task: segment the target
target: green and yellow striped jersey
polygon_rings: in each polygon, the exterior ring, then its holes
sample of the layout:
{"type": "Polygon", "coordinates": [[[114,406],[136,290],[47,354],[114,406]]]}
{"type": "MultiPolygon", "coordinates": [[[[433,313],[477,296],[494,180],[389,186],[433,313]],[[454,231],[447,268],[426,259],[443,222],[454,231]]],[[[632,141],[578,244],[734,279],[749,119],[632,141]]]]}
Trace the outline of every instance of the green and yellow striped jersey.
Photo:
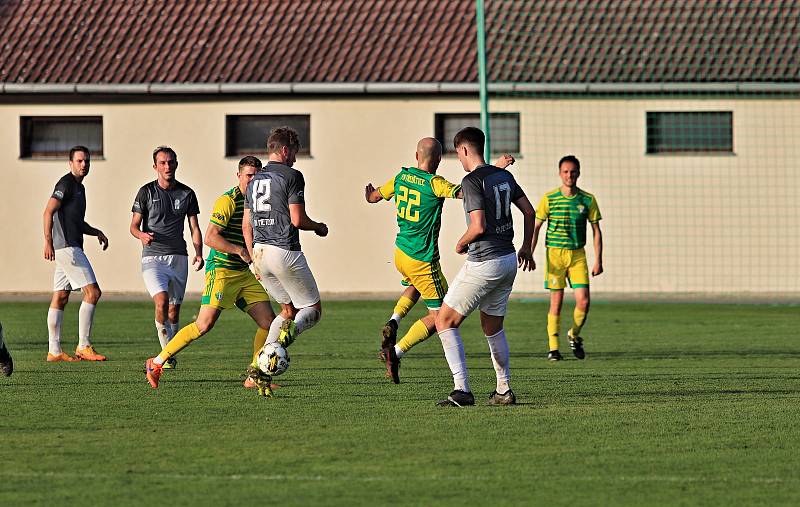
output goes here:
{"type": "MultiPolygon", "coordinates": [[[[222,235],[224,239],[238,246],[244,246],[244,240],[242,230],[242,223],[244,208],[244,197],[237,185],[226,192],[216,200],[210,218],[211,223],[222,228],[222,235]]],[[[212,248],[206,261],[206,271],[221,268],[237,270],[247,270],[248,266],[239,255],[220,252],[212,248]]]]}
{"type": "Polygon", "coordinates": [[[438,240],[441,224],[441,215],[444,198],[454,198],[462,186],[451,183],[444,178],[413,167],[404,168],[394,177],[378,189],[385,200],[395,198],[399,231],[396,238],[396,246],[408,256],[418,261],[431,262],[439,259],[438,240]]]}
{"type": "Polygon", "coordinates": [[[547,220],[546,246],[555,248],[572,249],[572,250],[584,247],[586,240],[586,222],[595,223],[602,219],[595,196],[578,188],[575,195],[568,197],[563,195],[559,187],[543,196],[536,209],[536,218],[543,221],[547,220]]]}

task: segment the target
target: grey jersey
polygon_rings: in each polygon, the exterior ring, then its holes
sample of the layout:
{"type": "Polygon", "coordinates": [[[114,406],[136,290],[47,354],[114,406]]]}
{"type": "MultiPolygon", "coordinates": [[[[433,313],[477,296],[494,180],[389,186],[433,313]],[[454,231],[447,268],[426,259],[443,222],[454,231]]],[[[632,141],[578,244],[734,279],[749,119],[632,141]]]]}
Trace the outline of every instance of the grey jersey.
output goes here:
{"type": "Polygon", "coordinates": [[[54,215],[52,233],[54,249],[62,249],[68,247],[83,247],[84,223],[86,206],[85,189],[82,183],[78,182],[71,173],[67,173],[57,183],[51,196],[60,201],[60,206],[54,215]]]}
{"type": "Polygon", "coordinates": [[[160,187],[157,180],[140,187],[132,207],[132,212],[138,213],[142,215],[141,231],[153,234],[153,241],[148,245],[143,247],[142,256],[173,255],[187,255],[186,243],[184,239],[184,224],[187,216],[195,216],[199,214],[199,205],[195,194],[191,188],[181,183],[176,181],[174,188],[166,190],[160,187]]]}
{"type": "Polygon", "coordinates": [[[484,261],[504,256],[515,251],[513,243],[514,234],[511,210],[511,204],[525,195],[510,172],[490,165],[481,165],[464,177],[462,184],[463,199],[468,225],[470,221],[469,212],[477,210],[484,210],[485,216],[485,233],[469,245],[468,260],[473,261],[484,261]]]}
{"type": "Polygon", "coordinates": [[[304,178],[300,172],[283,164],[270,161],[260,172],[256,174],[249,184],[245,196],[245,205],[250,211],[253,230],[254,243],[272,245],[286,250],[297,251],[301,249],[298,229],[292,224],[289,209],[289,204],[304,204],[304,178]]]}

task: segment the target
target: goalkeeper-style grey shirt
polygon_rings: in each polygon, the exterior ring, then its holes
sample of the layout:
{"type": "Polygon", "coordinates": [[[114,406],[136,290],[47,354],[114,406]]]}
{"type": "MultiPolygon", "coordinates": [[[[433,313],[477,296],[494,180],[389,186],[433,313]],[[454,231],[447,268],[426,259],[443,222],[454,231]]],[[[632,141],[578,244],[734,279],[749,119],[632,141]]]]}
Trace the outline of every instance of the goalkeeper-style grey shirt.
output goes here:
{"type": "Polygon", "coordinates": [[[483,261],[497,258],[515,252],[513,241],[514,236],[511,204],[525,195],[509,171],[488,164],[477,167],[462,179],[462,192],[467,224],[471,223],[469,212],[477,210],[484,210],[485,218],[485,232],[475,241],[469,244],[468,255],[468,261],[483,261]]]}
{"type": "Polygon", "coordinates": [[[245,206],[250,209],[254,243],[272,245],[286,250],[295,251],[301,251],[298,229],[292,225],[289,209],[289,204],[304,204],[304,179],[301,173],[295,169],[277,162],[270,161],[263,169],[256,174],[249,184],[245,196],[245,206]]]}
{"type": "Polygon", "coordinates": [[[62,249],[68,247],[83,247],[84,223],[86,206],[85,189],[82,183],[77,181],[71,172],[61,178],[57,183],[51,196],[60,201],[60,206],[54,215],[52,230],[53,249],[62,249]]]}
{"type": "Polygon", "coordinates": [[[199,214],[199,205],[195,194],[191,188],[177,181],[172,189],[162,189],[156,180],[141,187],[138,192],[131,211],[142,215],[141,231],[153,234],[153,241],[148,245],[143,247],[142,256],[173,255],[187,255],[186,243],[184,239],[184,225],[187,216],[195,216],[199,214]]]}

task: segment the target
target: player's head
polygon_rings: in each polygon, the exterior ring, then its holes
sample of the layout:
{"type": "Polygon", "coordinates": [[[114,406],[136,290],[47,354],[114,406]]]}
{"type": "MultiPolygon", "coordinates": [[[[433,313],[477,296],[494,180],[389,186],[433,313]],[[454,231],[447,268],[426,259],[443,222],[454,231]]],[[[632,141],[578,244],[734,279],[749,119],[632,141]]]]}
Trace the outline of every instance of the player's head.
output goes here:
{"type": "Polygon", "coordinates": [[[274,128],[270,133],[266,141],[267,151],[270,156],[270,160],[276,160],[290,167],[296,162],[296,155],[300,147],[298,132],[288,126],[274,128]]]}
{"type": "Polygon", "coordinates": [[[473,127],[465,127],[458,132],[454,138],[454,145],[458,158],[465,170],[469,171],[473,169],[477,159],[483,161],[485,138],[484,134],[480,129],[473,127]]]}
{"type": "Polygon", "coordinates": [[[88,148],[84,146],[78,145],[72,147],[69,151],[69,162],[70,170],[74,176],[80,177],[82,178],[88,174],[90,167],[90,153],[88,148]]]}
{"type": "Polygon", "coordinates": [[[571,188],[575,187],[577,185],[577,181],[580,176],[580,161],[573,155],[568,155],[561,158],[558,165],[559,171],[559,175],[564,185],[571,188]]]}
{"type": "Polygon", "coordinates": [[[416,150],[416,158],[419,168],[434,174],[441,160],[442,154],[442,147],[440,142],[434,138],[430,137],[426,137],[419,141],[416,150]]]}
{"type": "Polygon", "coordinates": [[[246,190],[249,183],[255,175],[255,174],[261,170],[262,166],[261,160],[253,156],[247,156],[242,158],[239,162],[237,174],[239,181],[240,190],[244,193],[246,190]]]}
{"type": "Polygon", "coordinates": [[[176,152],[171,147],[165,146],[160,146],[154,149],[153,154],[154,169],[157,173],[160,180],[167,182],[173,181],[175,177],[175,172],[178,166],[178,161],[176,152]]]}

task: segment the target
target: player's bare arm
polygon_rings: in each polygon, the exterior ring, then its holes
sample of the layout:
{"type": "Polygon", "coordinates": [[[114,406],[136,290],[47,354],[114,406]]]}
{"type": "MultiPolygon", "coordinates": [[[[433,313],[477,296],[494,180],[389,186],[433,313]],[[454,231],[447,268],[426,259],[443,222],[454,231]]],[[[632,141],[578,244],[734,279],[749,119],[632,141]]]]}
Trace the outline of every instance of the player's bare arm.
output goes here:
{"type": "Polygon", "coordinates": [[[223,228],[214,224],[209,222],[205,235],[205,245],[218,251],[224,253],[239,255],[242,260],[248,264],[252,263],[252,259],[247,248],[232,243],[226,240],[222,235],[223,228]]]}
{"type": "Polygon", "coordinates": [[[504,169],[511,165],[515,164],[515,159],[512,155],[508,154],[503,154],[492,164],[495,166],[504,169]]]}
{"type": "Polygon", "coordinates": [[[469,244],[477,240],[485,231],[485,214],[483,209],[477,209],[469,212],[470,221],[467,229],[463,236],[458,241],[456,245],[456,252],[459,254],[463,254],[467,253],[469,244]]]}
{"type": "Polygon", "coordinates": [[[289,204],[290,216],[291,222],[293,226],[300,230],[312,231],[319,236],[324,237],[328,235],[328,229],[327,225],[321,222],[317,222],[309,218],[305,210],[305,206],[302,204],[289,204]]]}
{"type": "Polygon", "coordinates": [[[197,215],[189,215],[188,220],[190,231],[195,252],[192,262],[195,271],[198,271],[202,269],[204,265],[203,252],[203,246],[202,233],[198,222],[197,215]]]}
{"type": "Polygon", "coordinates": [[[107,250],[109,243],[108,239],[101,230],[93,227],[84,221],[82,225],[82,230],[85,235],[93,236],[97,237],[102,250],[107,250]]]}
{"type": "Polygon", "coordinates": [[[139,240],[144,247],[150,245],[153,240],[153,233],[142,232],[141,227],[143,217],[141,213],[133,212],[132,214],[132,218],[129,230],[132,236],[139,240]]]}
{"type": "Polygon", "coordinates": [[[533,252],[532,243],[534,230],[535,210],[527,197],[524,196],[514,201],[514,205],[523,213],[523,225],[524,223],[523,241],[518,253],[518,266],[524,271],[533,271],[535,268],[535,263],[533,259],[533,252]]]}
{"type": "Polygon", "coordinates": [[[60,207],[61,201],[53,197],[50,197],[45,208],[43,217],[44,225],[44,236],[45,240],[44,251],[44,257],[46,260],[53,261],[55,260],[55,253],[53,245],[52,231],[53,223],[53,216],[60,207]]]}
{"type": "Polygon", "coordinates": [[[251,212],[249,207],[245,207],[243,214],[242,225],[242,231],[245,245],[251,258],[255,257],[254,256],[253,245],[253,231],[251,219],[251,212]]]}
{"type": "Polygon", "coordinates": [[[599,222],[592,223],[593,235],[593,241],[595,253],[595,262],[592,271],[592,276],[597,276],[603,273],[602,256],[603,249],[602,234],[599,222]]]}
{"type": "Polygon", "coordinates": [[[377,190],[370,182],[365,188],[365,198],[367,202],[372,203],[376,203],[384,199],[378,188],[377,190]]]}

